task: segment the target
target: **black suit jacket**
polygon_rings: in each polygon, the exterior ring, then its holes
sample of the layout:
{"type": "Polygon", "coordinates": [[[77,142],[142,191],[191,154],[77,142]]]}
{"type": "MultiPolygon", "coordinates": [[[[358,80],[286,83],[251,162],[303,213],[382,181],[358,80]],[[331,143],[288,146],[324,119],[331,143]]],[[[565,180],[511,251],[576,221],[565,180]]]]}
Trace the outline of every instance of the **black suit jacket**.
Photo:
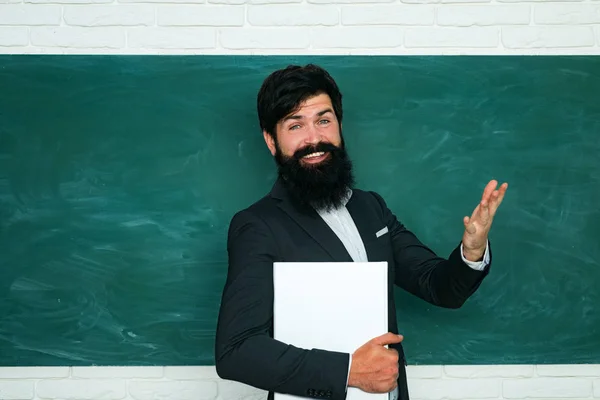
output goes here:
{"type": "MultiPolygon", "coordinates": [[[[273,311],[273,263],[277,261],[293,262],[352,261],[342,242],[314,210],[297,206],[289,197],[281,182],[277,181],[270,193],[249,207],[237,213],[232,219],[229,230],[227,247],[229,258],[228,274],[223,292],[216,333],[215,356],[217,374],[222,378],[238,381],[268,391],[271,399],[273,391],[314,398],[345,399],[349,357],[347,353],[332,352],[325,349],[303,349],[274,340],[272,327],[273,311]]],[[[434,305],[450,308],[458,308],[473,294],[489,271],[491,261],[484,271],[476,271],[463,262],[460,253],[460,245],[455,248],[447,259],[438,256],[400,223],[377,193],[354,189],[347,207],[363,240],[369,261],[388,261],[389,332],[398,333],[393,292],[394,284],[434,305]],[[376,233],[387,226],[389,232],[377,238],[376,233]]],[[[402,344],[389,346],[397,349],[400,354],[398,387],[400,400],[408,400],[405,360],[402,344]]]]}

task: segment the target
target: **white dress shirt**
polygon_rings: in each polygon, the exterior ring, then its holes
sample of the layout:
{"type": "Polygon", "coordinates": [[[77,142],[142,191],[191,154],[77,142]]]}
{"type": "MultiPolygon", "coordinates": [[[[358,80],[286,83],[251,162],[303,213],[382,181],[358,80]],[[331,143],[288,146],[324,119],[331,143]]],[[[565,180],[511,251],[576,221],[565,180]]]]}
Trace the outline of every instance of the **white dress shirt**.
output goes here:
{"type": "MultiPolygon", "coordinates": [[[[354,262],[367,262],[368,259],[364,244],[353,220],[349,212],[345,206],[353,193],[349,192],[343,206],[335,210],[329,211],[317,210],[318,213],[339,238],[352,258],[354,262]]],[[[470,267],[476,270],[483,270],[489,262],[489,255],[488,253],[489,243],[487,243],[483,261],[477,262],[473,262],[465,259],[463,253],[463,248],[461,242],[461,256],[464,262],[470,267]]],[[[390,393],[389,400],[396,400],[398,396],[398,388],[390,393]]],[[[352,354],[350,354],[347,382],[347,386],[352,360],[352,354]]]]}

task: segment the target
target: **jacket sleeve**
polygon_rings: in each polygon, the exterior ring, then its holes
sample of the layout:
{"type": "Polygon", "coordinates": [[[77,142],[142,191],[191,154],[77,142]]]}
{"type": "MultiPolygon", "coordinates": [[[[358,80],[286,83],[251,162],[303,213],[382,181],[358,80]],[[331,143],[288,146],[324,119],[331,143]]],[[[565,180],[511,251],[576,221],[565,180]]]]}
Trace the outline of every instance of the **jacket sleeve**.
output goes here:
{"type": "Polygon", "coordinates": [[[395,267],[395,277],[394,284],[434,305],[447,308],[459,308],[479,287],[491,269],[491,245],[488,241],[488,249],[489,263],[481,270],[473,269],[463,261],[459,244],[451,253],[448,258],[441,257],[424,244],[410,231],[402,224],[387,206],[384,200],[378,193],[371,192],[378,201],[382,211],[382,217],[390,233],[393,247],[395,267]]]}
{"type": "Polygon", "coordinates": [[[216,331],[215,358],[217,373],[221,378],[238,381],[260,389],[306,397],[337,399],[346,399],[346,381],[349,364],[349,354],[315,349],[303,349],[273,339],[272,323],[273,319],[273,262],[279,260],[276,242],[268,226],[261,220],[246,210],[235,215],[231,222],[228,237],[228,273],[222,296],[216,331]]]}

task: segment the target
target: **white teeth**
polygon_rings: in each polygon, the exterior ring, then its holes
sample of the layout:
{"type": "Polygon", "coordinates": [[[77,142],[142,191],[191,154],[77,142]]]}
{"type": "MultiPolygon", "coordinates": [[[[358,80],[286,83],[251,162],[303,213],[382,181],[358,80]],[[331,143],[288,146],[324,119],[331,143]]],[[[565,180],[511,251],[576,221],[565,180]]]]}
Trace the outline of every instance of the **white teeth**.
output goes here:
{"type": "Polygon", "coordinates": [[[308,155],[307,155],[303,158],[312,158],[321,156],[325,154],[324,152],[315,152],[317,153],[312,153],[308,155]]]}

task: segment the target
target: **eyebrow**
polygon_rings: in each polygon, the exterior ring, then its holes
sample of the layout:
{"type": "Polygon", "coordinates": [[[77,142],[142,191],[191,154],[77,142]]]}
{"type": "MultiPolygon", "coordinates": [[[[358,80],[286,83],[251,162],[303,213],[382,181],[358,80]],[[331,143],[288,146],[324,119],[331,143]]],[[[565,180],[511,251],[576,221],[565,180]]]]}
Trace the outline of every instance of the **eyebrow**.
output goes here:
{"type": "MultiPolygon", "coordinates": [[[[285,122],[289,120],[299,120],[303,118],[302,116],[294,114],[295,115],[291,115],[284,117],[282,122],[285,122]]],[[[331,108],[327,108],[323,110],[318,112],[317,115],[318,117],[322,116],[327,113],[333,113],[333,111],[331,108]]]]}

